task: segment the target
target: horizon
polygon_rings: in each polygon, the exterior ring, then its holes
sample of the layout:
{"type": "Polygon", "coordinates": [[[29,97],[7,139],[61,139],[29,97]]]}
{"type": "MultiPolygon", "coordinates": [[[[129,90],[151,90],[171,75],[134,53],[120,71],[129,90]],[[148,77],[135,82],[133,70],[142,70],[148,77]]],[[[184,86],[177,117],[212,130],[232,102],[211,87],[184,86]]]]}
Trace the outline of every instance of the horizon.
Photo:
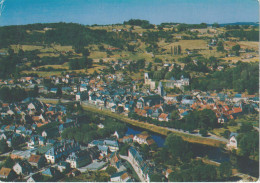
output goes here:
{"type": "MultiPolygon", "coordinates": [[[[21,26],[25,25],[42,24],[51,24],[64,23],[68,24],[72,23],[73,24],[77,24],[85,26],[102,26],[119,25],[124,25],[124,21],[129,21],[130,19],[126,20],[125,20],[121,23],[105,24],[84,24],[76,22],[62,22],[64,21],[56,22],[39,22],[24,24],[8,25],[0,25],[0,27],[11,26],[21,26]]],[[[210,23],[203,22],[199,23],[194,23],[195,24],[193,25],[198,25],[204,23],[206,23],[208,25],[213,25],[214,23],[218,23],[220,26],[223,25],[237,24],[240,25],[239,23],[246,23],[259,24],[259,21],[255,22],[251,22],[247,21],[249,22],[237,22],[221,23],[218,22],[210,23]]],[[[165,23],[174,24],[185,24],[189,25],[194,24],[192,23],[176,22],[162,22],[158,24],[154,24],[149,21],[151,23],[149,24],[158,25],[165,23]]],[[[139,19],[142,20],[144,19],[139,19]]]]}
{"type": "Polygon", "coordinates": [[[259,22],[259,3],[255,0],[217,0],[213,1],[205,0],[197,0],[196,2],[192,0],[144,0],[140,1],[136,0],[101,0],[97,1],[93,0],[78,0],[74,1],[68,0],[14,0],[6,0],[4,3],[4,8],[0,17],[0,26],[15,25],[22,25],[38,23],[57,23],[61,22],[70,23],[76,23],[84,25],[102,25],[121,24],[125,21],[132,19],[148,20],[151,24],[172,23],[199,24],[201,23],[212,24],[216,22],[220,24],[227,24],[241,22],[259,22]]]}

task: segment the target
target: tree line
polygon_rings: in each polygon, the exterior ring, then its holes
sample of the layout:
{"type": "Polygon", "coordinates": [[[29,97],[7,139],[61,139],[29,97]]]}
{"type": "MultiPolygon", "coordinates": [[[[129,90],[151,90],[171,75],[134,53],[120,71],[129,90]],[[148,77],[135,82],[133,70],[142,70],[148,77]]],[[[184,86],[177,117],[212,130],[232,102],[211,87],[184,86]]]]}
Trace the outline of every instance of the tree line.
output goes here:
{"type": "Polygon", "coordinates": [[[191,89],[198,89],[204,91],[214,90],[221,91],[224,89],[234,89],[234,91],[239,92],[243,92],[247,91],[249,94],[253,94],[258,92],[259,86],[259,63],[252,63],[237,62],[236,67],[230,68],[225,69],[221,71],[216,71],[207,75],[208,76],[202,77],[193,78],[191,82],[191,89]]]}

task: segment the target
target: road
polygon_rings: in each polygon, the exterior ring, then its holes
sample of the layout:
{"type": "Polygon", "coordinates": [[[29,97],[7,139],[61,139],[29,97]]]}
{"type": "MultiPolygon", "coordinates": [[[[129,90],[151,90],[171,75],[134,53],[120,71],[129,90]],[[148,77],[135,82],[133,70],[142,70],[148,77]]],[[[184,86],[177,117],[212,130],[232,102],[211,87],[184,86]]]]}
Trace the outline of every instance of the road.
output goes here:
{"type": "MultiPolygon", "coordinates": [[[[198,132],[196,133],[189,133],[188,131],[184,131],[180,129],[180,130],[172,128],[164,127],[165,128],[173,132],[177,132],[190,135],[197,136],[203,138],[209,138],[215,140],[221,141],[227,143],[228,141],[227,139],[220,137],[219,137],[215,135],[210,133],[209,132],[207,137],[202,137],[198,132]]],[[[90,104],[87,102],[82,102],[82,106],[91,107],[98,109],[100,108],[92,104],[90,104]]],[[[111,111],[103,107],[102,106],[102,110],[104,110],[110,112],[111,112],[111,111]]],[[[141,121],[130,119],[136,122],[140,122],[141,121]]],[[[145,123],[144,121],[143,123],[145,123]]]]}
{"type": "Polygon", "coordinates": [[[135,171],[142,183],[143,182],[147,182],[145,180],[139,172],[137,168],[132,162],[132,161],[129,160],[128,156],[119,155],[121,156],[119,157],[129,162],[135,171]]]}
{"type": "Polygon", "coordinates": [[[222,141],[227,143],[228,141],[227,139],[220,137],[210,133],[211,132],[208,132],[208,136],[206,137],[202,137],[201,134],[197,133],[199,132],[193,133],[189,133],[188,131],[184,131],[180,129],[181,130],[170,128],[166,128],[169,130],[175,132],[179,132],[185,134],[187,134],[197,136],[204,138],[208,138],[216,140],[222,141]]]}
{"type": "MultiPolygon", "coordinates": [[[[115,114],[116,114],[118,119],[120,120],[127,121],[131,121],[140,124],[144,124],[149,126],[150,127],[157,127],[161,129],[165,129],[169,131],[187,135],[197,137],[205,140],[209,139],[210,140],[216,141],[221,144],[227,143],[228,141],[227,139],[217,136],[213,134],[210,133],[209,132],[207,137],[203,137],[198,133],[190,133],[187,131],[180,130],[166,127],[160,127],[155,125],[140,121],[131,119],[125,116],[119,114],[114,113],[112,113],[109,109],[102,107],[94,105],[84,101],[85,102],[81,102],[82,106],[84,107],[91,108],[96,111],[99,110],[99,112],[104,111],[108,113],[110,113],[111,117],[115,117],[115,114]]],[[[36,98],[42,101],[49,101],[58,102],[59,100],[59,99],[43,98],[36,98]]],[[[60,99],[60,101],[64,103],[72,102],[76,102],[78,101],[60,99]]],[[[108,115],[103,112],[102,114],[104,115],[108,115]]],[[[199,139],[196,143],[200,143],[199,139]]],[[[212,141],[211,143],[208,143],[208,145],[211,145],[212,141]]],[[[156,133],[159,133],[155,131],[153,131],[156,133]]],[[[144,128],[145,127],[140,127],[142,128],[144,128]]],[[[139,127],[141,126],[137,126],[139,127]]],[[[164,135],[163,133],[162,135],[164,135]]]]}

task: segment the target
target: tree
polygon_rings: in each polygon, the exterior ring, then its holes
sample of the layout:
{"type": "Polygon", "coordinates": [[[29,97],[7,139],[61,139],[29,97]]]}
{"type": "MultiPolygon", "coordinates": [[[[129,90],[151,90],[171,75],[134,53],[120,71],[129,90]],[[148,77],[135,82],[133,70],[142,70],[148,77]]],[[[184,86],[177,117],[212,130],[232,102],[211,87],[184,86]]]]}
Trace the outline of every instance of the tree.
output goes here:
{"type": "Polygon", "coordinates": [[[152,63],[150,61],[147,68],[148,71],[151,71],[152,65],[152,63]]]}
{"type": "Polygon", "coordinates": [[[90,54],[89,50],[88,49],[84,49],[82,52],[82,53],[84,57],[88,57],[90,54]]]}
{"type": "Polygon", "coordinates": [[[172,111],[170,116],[172,120],[178,120],[180,118],[178,110],[173,110],[175,111],[172,111]]]}
{"type": "Polygon", "coordinates": [[[170,182],[174,182],[175,180],[175,176],[174,172],[171,172],[168,177],[168,179],[170,182]]]}
{"type": "Polygon", "coordinates": [[[251,132],[244,133],[240,133],[237,138],[239,150],[238,153],[243,156],[251,156],[257,159],[259,158],[259,136],[258,132],[254,131],[251,132]]]}
{"type": "Polygon", "coordinates": [[[12,159],[11,158],[9,155],[8,157],[5,161],[3,166],[7,168],[11,168],[12,169],[15,164],[15,161],[12,159]]]}
{"type": "Polygon", "coordinates": [[[167,72],[165,75],[165,79],[169,79],[168,80],[173,76],[172,72],[167,72]]]}
{"type": "Polygon", "coordinates": [[[117,172],[117,169],[116,168],[112,166],[109,166],[106,168],[106,172],[111,175],[117,172]]]}
{"type": "Polygon", "coordinates": [[[182,50],[181,51],[181,47],[182,46],[178,45],[178,52],[177,50],[178,55],[180,55],[182,50]]]}
{"type": "Polygon", "coordinates": [[[165,141],[165,145],[170,153],[172,157],[178,158],[178,157],[182,160],[187,159],[185,160],[190,160],[192,154],[191,153],[189,144],[185,141],[180,136],[176,136],[176,135],[172,133],[168,135],[165,141]]]}
{"type": "Polygon", "coordinates": [[[99,65],[103,65],[104,62],[103,59],[100,59],[99,61],[99,65]]]}
{"type": "Polygon", "coordinates": [[[162,59],[158,58],[155,58],[154,61],[156,63],[162,63],[162,59]]]}
{"type": "Polygon", "coordinates": [[[200,129],[199,133],[203,136],[201,137],[206,137],[208,134],[207,130],[203,128],[201,129],[200,129]]]}
{"type": "Polygon", "coordinates": [[[239,132],[241,133],[245,133],[249,132],[253,130],[253,125],[250,123],[242,123],[242,125],[240,127],[239,132]]]}
{"type": "Polygon", "coordinates": [[[79,54],[80,53],[82,53],[84,49],[84,45],[80,44],[76,44],[73,48],[74,48],[75,52],[79,54]]]}
{"type": "Polygon", "coordinates": [[[33,96],[36,97],[39,95],[39,89],[38,85],[35,85],[33,91],[33,96]]]}
{"type": "Polygon", "coordinates": [[[150,178],[150,181],[153,182],[162,182],[162,178],[163,178],[162,174],[161,174],[155,173],[157,174],[152,174],[150,178]]]}
{"type": "Polygon", "coordinates": [[[229,130],[225,130],[223,134],[223,135],[227,140],[230,136],[231,132],[229,130]]]}
{"type": "Polygon", "coordinates": [[[91,68],[93,64],[93,59],[89,58],[85,58],[86,62],[87,68],[91,68]]]}
{"type": "Polygon", "coordinates": [[[182,95],[178,95],[176,98],[178,102],[181,102],[182,100],[182,95]]]}
{"type": "Polygon", "coordinates": [[[232,51],[235,51],[236,55],[237,56],[241,55],[239,54],[240,46],[241,45],[237,44],[236,45],[232,47],[232,51]]]}
{"type": "Polygon", "coordinates": [[[130,146],[130,145],[126,143],[127,144],[125,144],[121,147],[120,148],[119,153],[122,155],[126,155],[124,156],[128,155],[128,150],[130,146]]]}
{"type": "Polygon", "coordinates": [[[220,41],[219,43],[218,41],[217,48],[218,53],[219,52],[223,52],[224,50],[224,46],[222,41],[220,41]]]}
{"type": "Polygon", "coordinates": [[[145,160],[147,158],[149,157],[149,153],[150,149],[148,145],[146,144],[141,144],[140,152],[141,151],[145,160]]]}
{"type": "Polygon", "coordinates": [[[18,56],[21,60],[24,56],[24,51],[21,49],[20,48],[18,52],[18,56]]]}
{"type": "Polygon", "coordinates": [[[219,28],[220,27],[218,23],[216,22],[214,23],[213,23],[212,27],[219,28]]]}
{"type": "Polygon", "coordinates": [[[57,97],[61,98],[62,96],[62,90],[60,86],[58,86],[56,94],[57,97]]]}
{"type": "Polygon", "coordinates": [[[8,149],[9,149],[7,144],[5,140],[3,138],[0,142],[0,153],[4,153],[8,151],[8,149]]]}
{"type": "Polygon", "coordinates": [[[232,166],[230,162],[223,162],[219,167],[220,177],[226,179],[230,178],[232,174],[232,166]]]}
{"type": "Polygon", "coordinates": [[[92,75],[94,76],[92,77],[97,77],[98,75],[97,71],[95,70],[92,75]]]}

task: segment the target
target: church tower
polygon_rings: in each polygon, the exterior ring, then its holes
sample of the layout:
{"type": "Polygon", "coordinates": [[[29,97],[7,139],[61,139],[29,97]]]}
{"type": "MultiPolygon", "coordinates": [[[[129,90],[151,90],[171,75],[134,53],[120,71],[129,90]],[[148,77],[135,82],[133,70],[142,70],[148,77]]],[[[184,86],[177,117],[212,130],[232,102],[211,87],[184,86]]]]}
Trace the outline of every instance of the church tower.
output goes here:
{"type": "Polygon", "coordinates": [[[159,82],[158,89],[158,94],[162,96],[163,96],[164,92],[163,90],[163,86],[161,82],[159,82]]]}

